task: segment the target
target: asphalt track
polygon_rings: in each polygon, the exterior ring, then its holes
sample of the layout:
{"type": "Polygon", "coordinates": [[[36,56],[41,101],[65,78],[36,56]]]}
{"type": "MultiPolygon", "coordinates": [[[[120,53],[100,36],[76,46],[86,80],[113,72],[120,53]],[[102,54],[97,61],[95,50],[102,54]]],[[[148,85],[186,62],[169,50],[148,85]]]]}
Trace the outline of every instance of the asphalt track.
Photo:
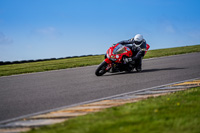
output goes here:
{"type": "Polygon", "coordinates": [[[93,66],[52,71],[18,75],[10,76],[0,77],[0,122],[3,121],[21,116],[39,112],[64,106],[75,104],[82,102],[101,98],[110,96],[139,90],[152,87],[171,83],[200,77],[200,53],[190,53],[192,54],[187,54],[165,57],[143,60],[143,73],[132,72],[134,73],[108,73],[103,76],[99,77],[95,76],[94,72],[97,66],[93,66]]]}

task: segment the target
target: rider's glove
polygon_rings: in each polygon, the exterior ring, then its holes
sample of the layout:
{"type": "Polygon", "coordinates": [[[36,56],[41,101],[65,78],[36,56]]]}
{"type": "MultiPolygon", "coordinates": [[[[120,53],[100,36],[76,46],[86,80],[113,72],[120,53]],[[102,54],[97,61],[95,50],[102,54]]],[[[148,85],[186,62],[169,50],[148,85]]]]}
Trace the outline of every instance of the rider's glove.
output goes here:
{"type": "Polygon", "coordinates": [[[131,62],[132,60],[132,58],[124,58],[124,62],[125,64],[131,62]]]}

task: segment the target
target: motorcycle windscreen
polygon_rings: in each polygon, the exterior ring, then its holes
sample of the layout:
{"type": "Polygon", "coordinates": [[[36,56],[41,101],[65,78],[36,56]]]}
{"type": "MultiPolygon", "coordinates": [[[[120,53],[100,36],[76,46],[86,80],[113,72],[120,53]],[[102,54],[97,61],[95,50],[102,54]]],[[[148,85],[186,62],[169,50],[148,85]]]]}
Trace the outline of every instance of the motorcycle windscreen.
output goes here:
{"type": "Polygon", "coordinates": [[[119,45],[113,50],[113,54],[121,54],[126,52],[126,50],[124,46],[120,44],[121,45],[119,45]]]}

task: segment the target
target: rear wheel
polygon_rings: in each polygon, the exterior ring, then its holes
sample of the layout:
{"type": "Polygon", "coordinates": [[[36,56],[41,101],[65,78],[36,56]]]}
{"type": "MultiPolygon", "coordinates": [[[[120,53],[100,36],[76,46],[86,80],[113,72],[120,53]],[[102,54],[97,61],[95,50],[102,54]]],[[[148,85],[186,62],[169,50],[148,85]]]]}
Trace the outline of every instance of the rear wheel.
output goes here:
{"type": "Polygon", "coordinates": [[[101,76],[107,72],[106,67],[107,69],[108,64],[104,61],[103,61],[96,70],[95,72],[96,76],[101,76]]]}

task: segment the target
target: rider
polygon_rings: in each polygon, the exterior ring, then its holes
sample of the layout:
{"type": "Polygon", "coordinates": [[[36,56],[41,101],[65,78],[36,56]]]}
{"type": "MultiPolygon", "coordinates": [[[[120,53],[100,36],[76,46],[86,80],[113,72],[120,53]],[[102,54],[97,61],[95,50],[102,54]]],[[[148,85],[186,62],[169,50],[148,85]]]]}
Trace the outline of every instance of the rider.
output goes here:
{"type": "Polygon", "coordinates": [[[125,58],[124,61],[125,63],[129,63],[130,61],[130,63],[135,61],[136,65],[136,71],[141,72],[142,70],[142,58],[145,54],[146,48],[146,41],[141,34],[137,34],[136,36],[135,34],[135,37],[131,39],[118,42],[120,44],[124,45],[128,44],[132,44],[132,46],[130,48],[132,49],[133,55],[133,56],[129,58],[125,58]]]}

